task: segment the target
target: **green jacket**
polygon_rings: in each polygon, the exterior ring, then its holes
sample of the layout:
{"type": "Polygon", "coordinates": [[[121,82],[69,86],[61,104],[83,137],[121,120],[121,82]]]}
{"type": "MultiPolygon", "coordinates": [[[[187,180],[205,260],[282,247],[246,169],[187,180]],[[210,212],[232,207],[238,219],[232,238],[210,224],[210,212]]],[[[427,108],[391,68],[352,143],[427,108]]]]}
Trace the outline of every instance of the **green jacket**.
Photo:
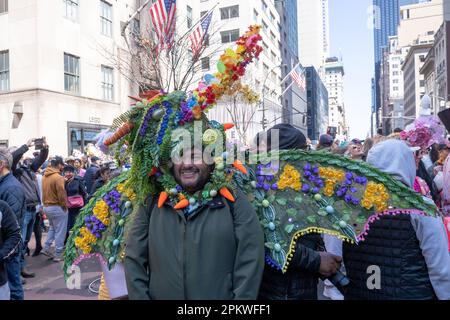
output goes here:
{"type": "Polygon", "coordinates": [[[198,209],[186,219],[183,211],[175,211],[171,206],[167,205],[160,209],[155,206],[149,219],[147,207],[141,207],[137,212],[128,233],[125,262],[124,262],[129,298],[135,300],[153,299],[174,300],[241,300],[257,298],[264,266],[264,235],[255,211],[243,193],[239,189],[232,211],[226,201],[219,197],[198,209]]]}

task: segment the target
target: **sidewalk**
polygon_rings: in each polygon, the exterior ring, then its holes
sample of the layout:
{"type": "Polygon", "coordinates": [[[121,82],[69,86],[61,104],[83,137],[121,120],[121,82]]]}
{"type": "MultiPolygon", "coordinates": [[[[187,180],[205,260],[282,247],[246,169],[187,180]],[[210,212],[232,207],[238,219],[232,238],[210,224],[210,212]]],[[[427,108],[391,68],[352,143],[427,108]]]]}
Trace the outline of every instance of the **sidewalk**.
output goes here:
{"type": "MultiPolygon", "coordinates": [[[[89,290],[89,284],[100,277],[101,273],[101,268],[97,259],[84,260],[80,265],[81,273],[81,289],[75,289],[71,290],[67,288],[64,278],[62,267],[63,267],[63,262],[58,263],[54,262],[42,254],[36,257],[26,256],[27,268],[36,274],[35,278],[28,278],[24,286],[25,300],[97,300],[97,294],[93,293],[89,290]]],[[[35,247],[34,234],[29,244],[32,255],[35,247]]],[[[98,290],[99,281],[92,285],[93,290],[98,290]]],[[[43,234],[43,240],[45,240],[47,234],[43,234]]]]}

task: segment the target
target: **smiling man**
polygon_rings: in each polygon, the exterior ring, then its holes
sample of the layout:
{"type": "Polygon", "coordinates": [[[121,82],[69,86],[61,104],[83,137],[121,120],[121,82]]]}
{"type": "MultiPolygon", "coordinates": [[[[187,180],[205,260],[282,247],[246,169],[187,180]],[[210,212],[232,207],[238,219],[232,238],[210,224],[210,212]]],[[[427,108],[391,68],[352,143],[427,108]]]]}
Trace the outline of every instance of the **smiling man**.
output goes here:
{"type": "MultiPolygon", "coordinates": [[[[173,203],[167,202],[159,208],[152,199],[148,199],[145,205],[139,208],[129,232],[126,251],[125,268],[129,299],[153,299],[176,300],[194,299],[211,300],[256,299],[261,281],[264,264],[264,237],[256,213],[241,190],[235,190],[235,203],[230,202],[218,194],[210,199],[202,200],[191,203],[183,209],[175,210],[173,203]]],[[[203,158],[201,149],[193,148],[171,164],[173,177],[181,188],[191,197],[201,195],[210,180],[215,164],[210,165],[208,159],[203,158]]]]}

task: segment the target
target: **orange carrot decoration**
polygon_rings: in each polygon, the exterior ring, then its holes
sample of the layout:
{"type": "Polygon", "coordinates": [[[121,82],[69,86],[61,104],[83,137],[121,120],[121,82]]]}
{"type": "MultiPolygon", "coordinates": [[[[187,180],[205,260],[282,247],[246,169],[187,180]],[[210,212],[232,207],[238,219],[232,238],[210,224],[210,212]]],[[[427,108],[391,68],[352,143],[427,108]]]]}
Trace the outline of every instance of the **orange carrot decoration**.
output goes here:
{"type": "Polygon", "coordinates": [[[225,187],[224,187],[220,189],[219,193],[225,198],[232,202],[235,202],[235,199],[229,190],[225,187]]]}
{"type": "Polygon", "coordinates": [[[189,206],[189,201],[186,199],[184,199],[180,201],[174,206],[175,211],[176,210],[178,210],[183,209],[189,206]]]}
{"type": "Polygon", "coordinates": [[[126,122],[128,123],[123,124],[113,135],[104,142],[105,145],[107,146],[111,145],[115,143],[122,138],[131,132],[134,127],[134,124],[130,122],[126,122]]]}
{"type": "Polygon", "coordinates": [[[233,128],[234,126],[234,124],[230,123],[224,123],[223,126],[224,130],[226,131],[233,128]]]}
{"type": "Polygon", "coordinates": [[[244,174],[247,174],[248,172],[247,170],[240,160],[236,160],[233,164],[234,167],[238,170],[244,174]]]}
{"type": "Polygon", "coordinates": [[[158,208],[162,208],[162,207],[166,201],[168,197],[168,193],[163,191],[164,192],[161,192],[159,197],[158,204],[158,208]]]}

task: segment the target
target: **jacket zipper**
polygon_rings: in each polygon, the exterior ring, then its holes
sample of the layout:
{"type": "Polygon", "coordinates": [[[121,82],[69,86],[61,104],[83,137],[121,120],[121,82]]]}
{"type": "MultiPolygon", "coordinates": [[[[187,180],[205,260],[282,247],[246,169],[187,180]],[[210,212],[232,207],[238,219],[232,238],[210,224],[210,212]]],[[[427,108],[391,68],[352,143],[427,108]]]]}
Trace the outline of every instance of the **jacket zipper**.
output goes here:
{"type": "Polygon", "coordinates": [[[184,300],[187,300],[187,296],[186,275],[186,256],[187,252],[186,239],[186,234],[187,218],[183,223],[183,286],[184,296],[184,300]]]}

